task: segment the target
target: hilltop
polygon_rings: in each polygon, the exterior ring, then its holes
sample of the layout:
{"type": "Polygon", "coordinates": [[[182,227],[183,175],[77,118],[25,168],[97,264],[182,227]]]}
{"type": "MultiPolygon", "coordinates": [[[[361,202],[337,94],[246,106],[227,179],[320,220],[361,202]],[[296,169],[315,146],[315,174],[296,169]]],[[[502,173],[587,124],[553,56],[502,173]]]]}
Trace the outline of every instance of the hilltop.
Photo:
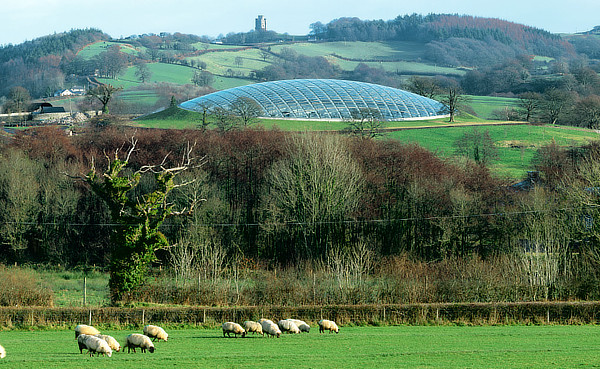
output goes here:
{"type": "Polygon", "coordinates": [[[138,84],[139,80],[132,69],[136,63],[143,62],[152,65],[153,82],[190,83],[195,71],[208,71],[214,78],[205,84],[220,89],[267,79],[320,77],[325,78],[345,78],[380,83],[397,87],[410,75],[442,75],[454,78],[464,75],[466,68],[485,68],[522,55],[543,57],[547,60],[576,57],[576,52],[572,44],[559,36],[546,31],[498,19],[442,14],[424,16],[415,14],[396,17],[388,21],[379,20],[371,21],[354,18],[341,18],[324,25],[318,22],[311,25],[311,34],[297,36],[283,35],[272,31],[231,34],[219,40],[187,34],[146,34],[116,40],[96,29],[76,30],[44,37],[21,44],[0,47],[0,80],[5,81],[0,88],[0,95],[6,95],[13,86],[23,86],[35,97],[44,97],[61,88],[80,83],[82,77],[93,75],[119,80],[127,87],[138,84]],[[179,65],[187,68],[168,71],[166,65],[179,65]],[[106,71],[107,65],[114,66],[113,71],[106,71]],[[95,42],[108,42],[99,47],[95,42]]]}

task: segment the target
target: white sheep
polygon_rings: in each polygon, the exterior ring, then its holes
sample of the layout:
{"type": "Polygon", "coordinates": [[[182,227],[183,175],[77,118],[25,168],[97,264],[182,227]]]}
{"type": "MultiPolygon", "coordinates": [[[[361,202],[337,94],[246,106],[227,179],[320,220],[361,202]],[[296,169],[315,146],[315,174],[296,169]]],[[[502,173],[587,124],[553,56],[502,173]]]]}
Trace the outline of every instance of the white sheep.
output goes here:
{"type": "Polygon", "coordinates": [[[147,349],[151,353],[155,352],[155,348],[152,342],[148,336],[141,334],[134,334],[127,335],[126,339],[126,343],[123,347],[123,351],[126,347],[128,350],[128,354],[132,349],[135,354],[136,350],[135,349],[139,347],[143,354],[147,349]]]}
{"type": "Polygon", "coordinates": [[[319,328],[319,332],[322,333],[326,330],[329,330],[331,334],[331,332],[339,333],[339,329],[336,323],[332,321],[324,319],[323,319],[318,322],[319,328]]]}
{"type": "Polygon", "coordinates": [[[0,345],[0,359],[5,358],[6,356],[6,351],[2,345],[0,345]]]}
{"type": "Polygon", "coordinates": [[[120,351],[121,348],[119,343],[116,339],[111,336],[99,334],[95,336],[106,341],[111,349],[116,352],[120,351]]]}
{"type": "Polygon", "coordinates": [[[98,337],[89,335],[81,334],[78,338],[78,342],[81,353],[82,351],[82,342],[85,349],[86,348],[92,357],[94,353],[106,355],[111,358],[112,354],[112,350],[106,341],[98,337]],[[80,337],[84,337],[81,340],[80,337]]]}
{"type": "Polygon", "coordinates": [[[295,323],[289,320],[280,320],[277,325],[278,325],[282,332],[288,332],[294,334],[299,334],[300,332],[299,328],[297,327],[295,323]]]}
{"type": "Polygon", "coordinates": [[[92,335],[96,335],[101,333],[95,328],[95,327],[87,325],[82,324],[75,326],[75,338],[76,338],[81,334],[92,335]]]}
{"type": "Polygon", "coordinates": [[[222,324],[223,336],[224,338],[227,333],[228,338],[232,332],[237,339],[237,337],[238,333],[242,338],[245,337],[246,333],[245,329],[240,325],[234,322],[227,322],[222,324]]]}
{"type": "Polygon", "coordinates": [[[281,334],[281,331],[277,325],[270,320],[269,320],[264,319],[261,323],[262,328],[263,332],[267,334],[269,336],[276,336],[279,338],[281,334]]]}
{"type": "Polygon", "coordinates": [[[87,345],[86,347],[85,341],[88,335],[86,334],[80,334],[77,338],[78,346],[81,354],[85,348],[87,351],[87,345]]]}
{"type": "Polygon", "coordinates": [[[143,334],[153,339],[154,342],[157,339],[167,342],[168,338],[168,335],[163,328],[153,325],[146,325],[143,329],[143,334]]]}
{"type": "Polygon", "coordinates": [[[260,323],[252,321],[245,321],[244,324],[244,329],[245,329],[247,333],[254,332],[254,333],[258,333],[264,336],[264,333],[262,329],[262,325],[260,323]]]}
{"type": "Polygon", "coordinates": [[[298,327],[301,332],[305,332],[309,333],[310,331],[310,326],[305,322],[301,320],[295,319],[286,319],[293,322],[298,327]]]}

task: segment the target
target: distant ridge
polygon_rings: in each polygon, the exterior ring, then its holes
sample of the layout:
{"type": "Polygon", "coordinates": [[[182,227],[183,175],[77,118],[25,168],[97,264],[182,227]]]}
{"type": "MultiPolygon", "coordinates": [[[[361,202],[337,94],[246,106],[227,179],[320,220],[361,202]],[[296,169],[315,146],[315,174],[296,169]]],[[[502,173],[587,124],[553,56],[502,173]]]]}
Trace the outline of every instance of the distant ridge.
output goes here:
{"type": "Polygon", "coordinates": [[[579,34],[590,35],[600,35],[600,26],[595,26],[593,29],[588,31],[579,33],[579,34]]]}
{"type": "Polygon", "coordinates": [[[320,41],[412,41],[426,44],[428,49],[425,57],[431,62],[447,66],[468,66],[475,67],[493,64],[522,55],[537,55],[555,58],[575,55],[574,47],[558,35],[544,30],[496,18],[487,18],[453,14],[430,14],[425,16],[416,14],[395,17],[390,21],[376,20],[361,20],[357,18],[339,18],[325,25],[318,23],[311,25],[313,35],[320,41]]]}

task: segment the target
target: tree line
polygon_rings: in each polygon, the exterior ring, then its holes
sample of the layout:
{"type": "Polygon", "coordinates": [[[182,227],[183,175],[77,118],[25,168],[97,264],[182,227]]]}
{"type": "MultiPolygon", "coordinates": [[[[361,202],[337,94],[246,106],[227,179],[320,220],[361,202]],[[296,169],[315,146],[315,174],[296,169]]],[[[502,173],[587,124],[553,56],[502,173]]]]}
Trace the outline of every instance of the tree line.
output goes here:
{"type": "Polygon", "coordinates": [[[462,159],[445,160],[420,147],[395,141],[347,137],[335,134],[300,134],[258,129],[170,131],[152,130],[137,131],[118,127],[94,129],[69,137],[55,128],[30,129],[3,145],[0,160],[0,202],[4,210],[0,217],[2,262],[107,266],[115,244],[110,237],[121,225],[115,223],[105,202],[84,184],[64,174],[86,174],[92,165],[100,171],[107,169],[105,155],[127,149],[127,137],[136,136],[137,143],[125,171],[142,173],[130,196],[149,194],[161,187],[153,175],[139,170],[148,164],[177,165],[180,157],[194,141],[196,156],[205,158],[205,164],[178,176],[178,181],[191,183],[168,194],[168,202],[184,209],[194,198],[206,200],[187,217],[166,219],[158,229],[171,246],[156,250],[157,261],[166,265],[182,265],[186,260],[195,265],[226,260],[254,260],[273,266],[339,258],[351,261],[365,251],[373,258],[403,256],[428,262],[476,256],[485,259],[500,256],[514,257],[529,268],[535,283],[552,292],[560,275],[597,285],[598,243],[597,211],[598,193],[590,189],[598,188],[598,143],[567,151],[552,145],[540,149],[533,164],[540,174],[534,191],[520,191],[490,174],[485,161],[462,159]]]}

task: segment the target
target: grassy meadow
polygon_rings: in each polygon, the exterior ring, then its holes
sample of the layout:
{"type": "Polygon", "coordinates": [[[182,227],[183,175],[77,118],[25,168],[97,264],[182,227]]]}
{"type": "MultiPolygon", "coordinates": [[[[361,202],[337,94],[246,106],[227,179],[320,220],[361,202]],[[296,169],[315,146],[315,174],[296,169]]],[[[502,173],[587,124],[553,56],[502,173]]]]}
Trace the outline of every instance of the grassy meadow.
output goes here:
{"type": "MultiPolygon", "coordinates": [[[[156,351],[152,354],[117,352],[110,357],[91,357],[80,353],[72,330],[52,331],[0,331],[0,341],[7,351],[7,358],[0,360],[0,367],[13,368],[48,368],[85,367],[106,368],[174,367],[189,368],[197,367],[230,368],[260,367],[271,368],[324,368],[329,367],[362,368],[370,365],[380,368],[549,368],[598,367],[600,363],[596,348],[600,342],[596,326],[415,326],[361,327],[341,327],[339,334],[320,333],[313,323],[311,333],[298,335],[284,335],[278,339],[251,335],[246,338],[223,338],[220,328],[202,329],[168,329],[170,341],[155,343],[156,351]]],[[[128,333],[142,333],[140,328],[133,327],[124,330],[101,329],[102,333],[111,335],[122,343],[128,333]]]]}
{"type": "Polygon", "coordinates": [[[468,100],[466,104],[470,106],[478,116],[484,119],[489,119],[493,118],[494,111],[500,111],[504,109],[518,108],[518,99],[514,98],[497,97],[485,96],[479,96],[467,95],[468,100]]]}
{"type": "Polygon", "coordinates": [[[284,47],[293,50],[299,54],[310,56],[319,56],[335,54],[345,58],[361,59],[396,60],[415,61],[422,56],[425,51],[425,44],[407,41],[389,42],[350,42],[336,41],[338,42],[316,43],[298,43],[287,45],[280,45],[272,46],[272,51],[279,53],[284,47]]]}
{"type": "Polygon", "coordinates": [[[564,126],[509,124],[507,125],[496,125],[453,127],[434,129],[403,130],[389,133],[387,137],[405,142],[414,142],[445,157],[451,156],[455,150],[454,142],[468,131],[476,129],[484,132],[488,131],[498,150],[499,159],[490,166],[495,173],[511,178],[522,178],[527,170],[530,170],[530,163],[537,149],[554,141],[559,145],[566,147],[583,145],[590,141],[600,138],[595,131],[564,126]]]}
{"type": "Polygon", "coordinates": [[[87,46],[78,52],[77,55],[83,58],[88,59],[93,57],[107,50],[110,46],[114,45],[118,45],[121,51],[134,56],[138,53],[145,50],[145,48],[137,48],[127,43],[119,42],[100,41],[91,44],[87,46]]]}
{"type": "Polygon", "coordinates": [[[207,70],[214,74],[223,75],[227,72],[228,69],[247,75],[252,71],[261,69],[271,64],[268,59],[265,61],[261,58],[259,49],[245,49],[238,51],[231,51],[211,52],[195,57],[188,58],[188,60],[192,60],[205,62],[207,66],[207,70]],[[239,57],[240,65],[235,62],[237,57],[239,57]]]}
{"type": "Polygon", "coordinates": [[[302,55],[311,56],[324,56],[331,62],[348,71],[353,70],[361,62],[375,68],[381,68],[389,72],[395,72],[415,74],[428,74],[461,75],[466,72],[456,68],[448,68],[419,62],[425,51],[424,44],[412,42],[342,42],[313,43],[297,43],[289,45],[277,45],[272,47],[272,51],[279,53],[284,48],[288,48],[302,55]]]}
{"type": "Polygon", "coordinates": [[[75,270],[63,270],[41,269],[39,270],[29,270],[38,280],[42,281],[42,286],[50,289],[53,294],[53,300],[54,306],[61,307],[76,307],[83,306],[84,292],[84,278],[85,276],[86,305],[95,307],[108,305],[110,303],[108,285],[108,281],[109,277],[108,273],[93,271],[86,273],[75,270]]]}

